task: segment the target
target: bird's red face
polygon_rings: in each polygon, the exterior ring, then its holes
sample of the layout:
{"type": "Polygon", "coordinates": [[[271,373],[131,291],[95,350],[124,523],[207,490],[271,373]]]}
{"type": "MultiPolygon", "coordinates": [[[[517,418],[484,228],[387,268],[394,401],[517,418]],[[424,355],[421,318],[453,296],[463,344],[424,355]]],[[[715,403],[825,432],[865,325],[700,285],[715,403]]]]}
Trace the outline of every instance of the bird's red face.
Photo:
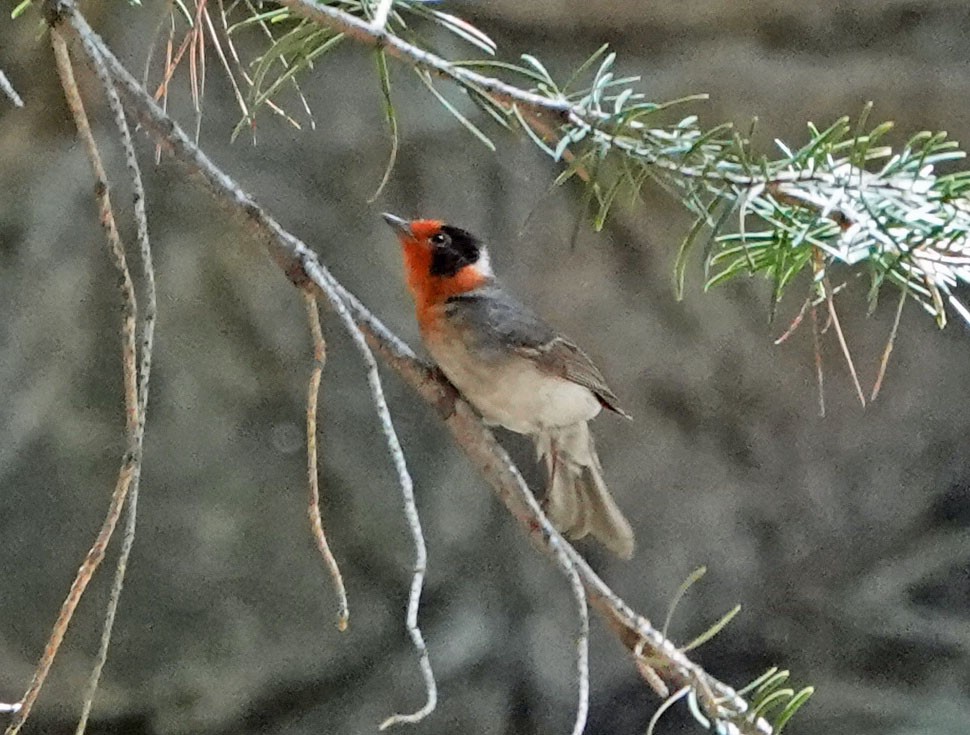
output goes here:
{"type": "Polygon", "coordinates": [[[420,319],[422,311],[455,295],[468,292],[483,285],[492,278],[487,252],[479,241],[467,231],[430,219],[407,221],[389,214],[383,214],[385,219],[395,230],[402,248],[407,285],[415,300],[420,319]]]}

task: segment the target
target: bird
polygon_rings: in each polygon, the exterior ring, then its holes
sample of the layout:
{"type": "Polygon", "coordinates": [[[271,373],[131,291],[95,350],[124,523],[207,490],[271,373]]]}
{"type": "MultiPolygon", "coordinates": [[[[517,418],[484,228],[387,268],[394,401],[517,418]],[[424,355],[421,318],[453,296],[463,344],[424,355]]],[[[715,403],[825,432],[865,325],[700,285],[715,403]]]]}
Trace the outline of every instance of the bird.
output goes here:
{"type": "Polygon", "coordinates": [[[539,460],[545,463],[548,479],[543,509],[553,526],[571,540],[590,535],[620,557],[628,559],[634,554],[634,532],[607,488],[588,422],[604,409],[629,419],[602,375],[587,354],[508,293],[493,274],[487,245],[468,231],[435,219],[406,219],[384,212],[382,217],[395,232],[402,250],[406,285],[413,298],[421,339],[440,370],[490,426],[496,425],[533,438],[539,460]]]}

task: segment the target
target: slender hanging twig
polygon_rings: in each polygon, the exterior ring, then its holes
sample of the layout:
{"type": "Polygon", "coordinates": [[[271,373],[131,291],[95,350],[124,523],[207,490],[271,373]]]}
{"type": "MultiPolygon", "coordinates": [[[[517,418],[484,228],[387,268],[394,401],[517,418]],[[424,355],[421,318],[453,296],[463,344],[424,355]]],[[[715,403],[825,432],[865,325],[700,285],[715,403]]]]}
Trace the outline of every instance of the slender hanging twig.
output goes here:
{"type": "Polygon", "coordinates": [[[326,361],[326,345],[321,328],[318,305],[314,293],[304,289],[303,293],[314,351],[314,362],[308,388],[306,419],[307,449],[307,463],[309,494],[309,501],[307,509],[312,533],[319,551],[325,561],[338,597],[338,619],[337,626],[340,631],[346,630],[349,622],[349,607],[346,590],[339,566],[330,548],[323,526],[320,509],[317,432],[318,395],[323,371],[326,361]]]}
{"type": "Polygon", "coordinates": [[[892,328],[883,353],[875,382],[872,390],[870,401],[875,401],[881,389],[888,365],[889,359],[894,347],[895,339],[897,335],[903,309],[908,293],[908,288],[904,288],[901,292],[892,328]]]}
{"type": "MultiPolygon", "coordinates": [[[[415,557],[406,615],[406,627],[419,657],[419,663],[426,690],[426,703],[413,713],[395,714],[380,723],[381,730],[397,724],[420,722],[435,709],[437,702],[437,687],[425,641],[418,623],[418,616],[427,562],[427,551],[415,500],[413,482],[385,399],[376,361],[364,337],[337,288],[338,284],[330,273],[317,262],[305,261],[303,266],[306,273],[328,298],[331,306],[349,333],[364,362],[372,398],[398,478],[398,482],[403,498],[405,516],[415,549],[415,557]]],[[[281,230],[281,234],[294,241],[293,236],[281,230]]]]}
{"type": "Polygon", "coordinates": [[[825,418],[824,378],[824,372],[821,348],[819,322],[817,308],[813,302],[810,310],[812,323],[813,351],[818,394],[819,416],[825,418]]]}
{"type": "Polygon", "coordinates": [[[844,356],[858,397],[863,407],[866,407],[866,401],[850,351],[843,332],[837,312],[835,308],[832,289],[826,276],[821,284],[827,303],[829,319],[834,327],[844,356]]]}
{"type": "Polygon", "coordinates": [[[142,177],[130,131],[121,102],[97,49],[82,39],[82,46],[102,85],[125,153],[126,167],[132,184],[134,210],[145,295],[141,328],[140,348],[138,352],[138,401],[134,427],[128,427],[129,450],[136,459],[136,469],[126,501],[126,517],[121,547],[106,609],[96,662],[92,670],[83,699],[82,712],[76,730],[76,735],[83,735],[106,661],[131,551],[135,540],[137,521],[137,510],[153,351],[157,301],[152,251],[149,235],[146,207],[146,195],[142,177]]]}
{"type": "Polygon", "coordinates": [[[80,599],[103,558],[119,518],[130,487],[139,470],[139,458],[131,451],[130,440],[138,424],[138,394],[135,339],[137,310],[135,292],[126,261],[124,249],[117,228],[110,199],[108,181],[84,108],[75,80],[66,44],[58,29],[52,28],[51,41],[57,68],[68,104],[95,175],[95,194],[99,207],[101,223],[106,233],[112,258],[120,276],[120,287],[123,305],[122,328],[122,355],[126,427],[129,443],[102,527],[80,567],[60,610],[43,653],[26,691],[20,701],[20,707],[5,731],[5,735],[16,735],[29,715],[46,679],[80,599]]]}

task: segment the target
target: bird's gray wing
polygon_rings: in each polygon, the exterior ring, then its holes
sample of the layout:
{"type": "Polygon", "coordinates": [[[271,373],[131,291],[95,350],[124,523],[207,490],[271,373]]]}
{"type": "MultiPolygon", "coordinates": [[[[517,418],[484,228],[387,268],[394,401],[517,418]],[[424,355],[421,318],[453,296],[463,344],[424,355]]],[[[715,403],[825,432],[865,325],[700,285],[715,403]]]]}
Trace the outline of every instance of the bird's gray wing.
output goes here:
{"type": "Polygon", "coordinates": [[[485,354],[492,352],[498,356],[504,350],[510,348],[515,352],[531,360],[542,370],[588,388],[605,407],[626,417],[627,415],[619,405],[618,399],[606,382],[602,374],[592,361],[578,346],[559,334],[528,308],[496,286],[452,297],[447,302],[447,308],[451,316],[470,327],[469,333],[476,336],[477,348],[485,354]]]}

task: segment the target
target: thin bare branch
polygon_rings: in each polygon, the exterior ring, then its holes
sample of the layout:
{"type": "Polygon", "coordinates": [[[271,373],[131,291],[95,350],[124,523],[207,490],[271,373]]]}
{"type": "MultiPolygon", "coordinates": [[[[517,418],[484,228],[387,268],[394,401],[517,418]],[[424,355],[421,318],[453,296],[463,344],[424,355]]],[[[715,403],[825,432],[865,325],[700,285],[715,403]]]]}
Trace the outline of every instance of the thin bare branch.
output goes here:
{"type": "Polygon", "coordinates": [[[800,325],[809,308],[814,304],[810,295],[804,302],[798,313],[784,333],[773,341],[775,346],[779,345],[785,342],[793,335],[800,325]]]}
{"type": "MultiPolygon", "coordinates": [[[[577,647],[578,702],[572,735],[582,735],[585,729],[589,710],[589,615],[587,599],[583,584],[573,564],[567,564],[564,568],[568,576],[575,599],[580,623],[580,628],[576,643],[577,647]]],[[[564,559],[568,562],[568,557],[563,555],[564,559]]]]}
{"type": "Polygon", "coordinates": [[[308,484],[310,495],[307,509],[313,536],[330,574],[338,599],[338,617],[337,626],[340,631],[346,631],[349,620],[349,607],[346,590],[339,566],[331,550],[324,530],[320,509],[317,433],[318,398],[323,369],[326,362],[326,345],[320,323],[318,306],[315,295],[310,290],[303,290],[303,294],[314,351],[314,363],[308,388],[306,419],[308,484]]]}
{"type": "Polygon", "coordinates": [[[901,292],[892,328],[885,347],[881,360],[877,376],[871,393],[870,402],[875,401],[879,394],[884,380],[890,357],[894,347],[895,339],[897,335],[903,309],[909,291],[908,288],[903,288],[901,292]]]}
{"type": "Polygon", "coordinates": [[[418,723],[435,710],[437,702],[437,687],[424,638],[418,623],[418,615],[427,562],[427,551],[414,496],[413,482],[385,399],[376,361],[362,332],[337,288],[338,284],[331,274],[314,258],[303,263],[304,272],[317,287],[327,296],[331,306],[350,335],[364,362],[372,397],[398,478],[398,482],[403,498],[405,515],[415,549],[415,558],[406,614],[406,626],[413,645],[419,656],[419,663],[426,690],[426,702],[422,707],[411,713],[392,715],[379,725],[381,730],[400,723],[418,723]]]}
{"type": "Polygon", "coordinates": [[[813,302],[810,310],[812,321],[813,348],[817,387],[818,391],[819,415],[824,418],[825,414],[824,381],[824,371],[821,351],[819,321],[817,307],[813,302]]]}
{"type": "MultiPolygon", "coordinates": [[[[99,207],[101,223],[106,233],[112,258],[121,276],[120,285],[124,311],[122,321],[122,345],[126,418],[126,430],[130,436],[138,423],[138,395],[135,340],[137,309],[134,287],[127,266],[124,249],[116,224],[111,203],[107,176],[74,78],[70,57],[63,37],[57,28],[52,28],[51,39],[56,64],[66,99],[93,169],[95,180],[95,194],[99,207]]],[[[59,612],[45,648],[26,691],[20,701],[20,707],[5,731],[5,735],[16,735],[28,717],[46,679],[80,599],[102,560],[119,518],[130,487],[139,470],[139,461],[129,448],[126,452],[102,527],[79,569],[59,612]]]]}
{"type": "Polygon", "coordinates": [[[835,308],[832,289],[826,277],[821,284],[825,295],[827,304],[829,317],[834,327],[854,385],[859,399],[862,406],[866,407],[866,399],[862,389],[852,357],[843,332],[837,312],[835,308]]]}
{"type": "Polygon", "coordinates": [[[655,712],[648,723],[648,727],[646,731],[646,735],[653,735],[657,724],[664,714],[678,701],[686,696],[690,691],[690,686],[684,686],[676,692],[668,697],[663,703],[655,712]]]}
{"type": "MultiPolygon", "coordinates": [[[[531,538],[558,561],[557,548],[562,550],[583,582],[587,598],[630,652],[639,646],[668,686],[676,689],[702,681],[716,699],[701,698],[702,706],[713,708],[706,714],[713,720],[727,722],[738,733],[771,734],[771,726],[762,718],[750,718],[748,703],[732,689],[704,672],[613,592],[580,556],[524,498],[532,495],[512,461],[471,407],[456,395],[453,388],[416,358],[413,352],[331,276],[314,253],[270,216],[228,176],[216,167],[151,99],[97,37],[71,3],[67,3],[60,25],[97,43],[131,113],[139,119],[145,131],[200,177],[217,199],[244,217],[289,280],[303,289],[311,284],[330,301],[341,320],[353,320],[366,337],[384,359],[427,403],[435,408],[458,444],[531,538]]],[[[376,379],[376,368],[369,364],[369,381],[376,379]]],[[[325,6],[312,6],[321,11],[333,10],[325,6]]]]}
{"type": "Polygon", "coordinates": [[[0,71],[0,90],[16,107],[20,108],[24,107],[23,101],[7,77],[1,69],[0,71]]]}
{"type": "MultiPolygon", "coordinates": [[[[132,184],[134,212],[145,293],[137,374],[138,382],[137,409],[133,414],[129,409],[127,427],[128,451],[135,460],[135,469],[126,503],[126,515],[121,547],[106,609],[96,662],[88,681],[83,700],[82,711],[76,730],[76,735],[84,733],[106,660],[137,526],[137,509],[146,421],[156,316],[156,291],[153,261],[146,211],[146,195],[137,156],[123,107],[102,59],[93,44],[82,39],[82,46],[101,83],[125,153],[126,167],[132,184]]],[[[133,365],[126,366],[126,372],[135,370],[133,365]]]]}

